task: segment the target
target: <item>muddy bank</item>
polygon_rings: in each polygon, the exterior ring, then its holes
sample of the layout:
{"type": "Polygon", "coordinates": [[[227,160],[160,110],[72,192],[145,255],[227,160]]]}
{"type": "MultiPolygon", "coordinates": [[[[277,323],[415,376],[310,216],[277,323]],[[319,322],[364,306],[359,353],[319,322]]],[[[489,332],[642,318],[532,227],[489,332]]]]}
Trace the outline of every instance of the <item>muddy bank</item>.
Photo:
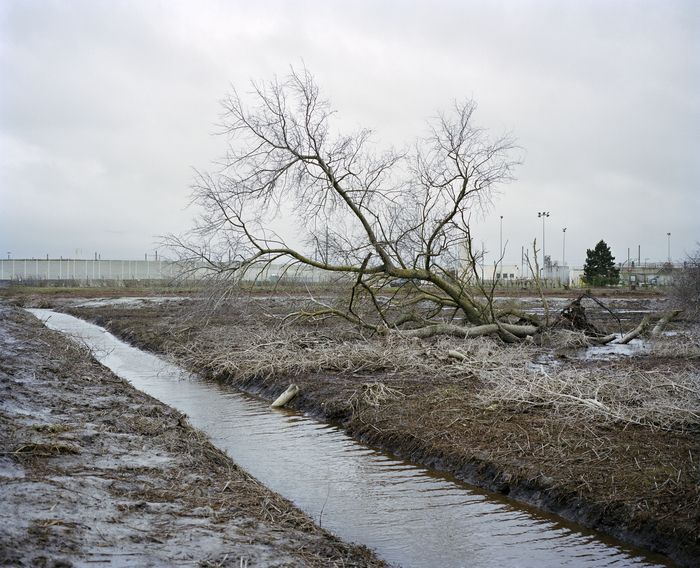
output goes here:
{"type": "MultiPolygon", "coordinates": [[[[537,355],[537,351],[518,352],[482,341],[471,368],[467,363],[455,371],[454,362],[445,361],[446,343],[417,341],[412,345],[354,343],[339,329],[332,326],[301,327],[287,338],[281,330],[266,330],[275,309],[267,302],[262,310],[246,304],[208,318],[205,325],[186,321],[176,305],[69,310],[106,327],[136,345],[176,357],[181,363],[201,373],[273,399],[293,381],[302,388],[293,406],[320,418],[341,424],[352,436],[405,458],[453,474],[461,479],[504,494],[670,557],[681,564],[694,565],[700,554],[700,438],[696,426],[675,425],[672,429],[561,412],[559,407],[549,404],[531,407],[475,404],[488,386],[488,376],[506,367],[522,365],[525,358],[537,355]],[[265,351],[266,362],[243,360],[255,350],[265,351]],[[317,354],[330,345],[333,349],[327,357],[317,354]],[[288,361],[298,356],[296,367],[288,361]],[[505,363],[497,359],[506,353],[505,363]]],[[[686,352],[655,351],[641,357],[604,361],[574,361],[559,353],[556,364],[576,376],[645,381],[650,377],[698,376],[697,345],[683,335],[686,352]]],[[[626,406],[643,408],[646,402],[634,382],[626,406]]]]}
{"type": "Polygon", "coordinates": [[[191,428],[183,415],[138,391],[99,365],[88,351],[45,329],[35,318],[18,309],[0,306],[0,514],[0,564],[4,566],[66,566],[105,563],[134,566],[198,565],[203,566],[384,566],[368,549],[346,544],[316,526],[307,516],[239,469],[227,456],[212,446],[201,433],[191,428]]]}

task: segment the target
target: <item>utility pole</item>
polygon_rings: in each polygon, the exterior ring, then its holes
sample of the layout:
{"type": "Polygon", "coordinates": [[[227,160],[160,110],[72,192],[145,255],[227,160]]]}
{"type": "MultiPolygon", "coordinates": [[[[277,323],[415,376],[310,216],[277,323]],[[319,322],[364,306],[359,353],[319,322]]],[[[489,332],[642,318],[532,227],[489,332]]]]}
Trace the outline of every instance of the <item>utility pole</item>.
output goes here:
{"type": "Polygon", "coordinates": [[[668,244],[668,248],[667,257],[668,263],[671,263],[671,232],[667,232],[668,244]]]}
{"type": "Polygon", "coordinates": [[[550,213],[546,211],[541,211],[543,212],[538,212],[538,218],[542,218],[542,273],[544,277],[545,271],[545,219],[550,216],[550,213]]]}

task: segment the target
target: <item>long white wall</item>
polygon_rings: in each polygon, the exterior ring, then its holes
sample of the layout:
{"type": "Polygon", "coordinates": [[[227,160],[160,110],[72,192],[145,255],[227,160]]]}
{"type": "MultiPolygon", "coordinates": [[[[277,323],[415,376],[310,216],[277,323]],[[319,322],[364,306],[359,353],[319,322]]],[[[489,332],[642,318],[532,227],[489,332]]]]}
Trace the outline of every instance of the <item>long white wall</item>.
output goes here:
{"type": "MultiPolygon", "coordinates": [[[[167,281],[176,279],[193,280],[204,278],[213,274],[202,265],[193,270],[191,265],[188,270],[183,271],[183,265],[161,260],[101,260],[67,259],[0,259],[0,281],[30,282],[41,281],[73,281],[84,284],[103,281],[163,280],[167,281]]],[[[248,268],[242,279],[249,282],[275,283],[281,280],[315,283],[329,280],[331,274],[311,267],[296,265],[287,268],[282,265],[273,264],[264,266],[248,268]]]]}
{"type": "Polygon", "coordinates": [[[158,260],[96,260],[74,259],[1,259],[0,264],[0,280],[12,280],[16,281],[39,280],[43,281],[66,280],[85,282],[96,280],[113,280],[117,281],[140,280],[166,280],[174,278],[178,273],[177,267],[169,262],[158,260]]]}

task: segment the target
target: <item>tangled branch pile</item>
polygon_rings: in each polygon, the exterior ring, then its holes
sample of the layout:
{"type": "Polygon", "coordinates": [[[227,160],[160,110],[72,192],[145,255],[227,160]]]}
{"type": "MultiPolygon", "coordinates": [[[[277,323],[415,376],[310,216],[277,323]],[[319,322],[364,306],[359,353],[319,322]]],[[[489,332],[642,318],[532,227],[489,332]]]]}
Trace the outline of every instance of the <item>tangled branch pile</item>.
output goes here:
{"type": "Polygon", "coordinates": [[[653,371],[630,370],[620,365],[610,368],[564,368],[519,370],[506,367],[483,372],[481,376],[486,382],[486,386],[477,394],[476,405],[490,409],[517,410],[522,411],[532,407],[547,407],[554,413],[572,420],[597,420],[634,424],[675,431],[692,430],[700,427],[700,377],[691,370],[653,371]]]}
{"type": "Polygon", "coordinates": [[[337,341],[324,337],[282,328],[274,330],[264,328],[242,331],[235,328],[211,329],[194,340],[179,346],[177,354],[189,362],[192,368],[202,368],[213,376],[231,381],[243,381],[254,378],[267,378],[277,376],[296,376],[322,371],[329,371],[354,374],[364,374],[374,372],[396,372],[412,370],[419,372],[434,368],[426,363],[424,354],[414,348],[409,348],[408,341],[361,341],[337,341]]]}
{"type": "Polygon", "coordinates": [[[446,379],[470,376],[477,370],[507,365],[524,368],[534,355],[534,347],[522,344],[505,349],[494,339],[486,337],[472,338],[468,342],[445,336],[429,342],[407,337],[391,335],[375,337],[370,339],[328,335],[285,326],[274,328],[258,325],[245,328],[229,326],[217,327],[212,326],[184,342],[177,342],[173,348],[174,354],[189,367],[229,381],[238,382],[255,378],[290,377],[324,371],[360,376],[376,373],[422,378],[437,376],[446,379]],[[449,357],[448,352],[459,350],[461,361],[449,357]]]}
{"type": "Polygon", "coordinates": [[[700,359],[700,338],[697,334],[685,333],[677,333],[676,335],[670,336],[660,337],[651,343],[651,353],[657,357],[681,359],[688,361],[693,359],[697,360],[700,359]]]}
{"type": "Polygon", "coordinates": [[[366,337],[340,326],[312,325],[308,322],[294,322],[264,312],[239,321],[245,310],[235,309],[237,325],[205,325],[196,335],[176,344],[175,355],[192,368],[228,382],[241,383],[256,379],[294,379],[316,375],[340,375],[353,381],[349,386],[364,405],[374,406],[408,393],[407,385],[424,383],[457,389],[434,403],[439,405],[458,395],[465,404],[488,409],[521,412],[534,407],[546,408],[567,420],[591,420],[638,425],[667,430],[691,430],[700,426],[700,381],[689,364],[678,370],[678,362],[700,355],[698,337],[689,334],[657,337],[654,355],[663,354],[675,370],[644,371],[640,365],[608,363],[604,366],[581,365],[571,361],[536,367],[532,362],[552,355],[551,347],[579,349],[592,345],[591,339],[584,332],[567,329],[552,329],[541,335],[536,342],[513,343],[506,347],[497,337],[475,337],[467,339],[445,335],[424,339],[398,334],[389,334],[366,337]]]}

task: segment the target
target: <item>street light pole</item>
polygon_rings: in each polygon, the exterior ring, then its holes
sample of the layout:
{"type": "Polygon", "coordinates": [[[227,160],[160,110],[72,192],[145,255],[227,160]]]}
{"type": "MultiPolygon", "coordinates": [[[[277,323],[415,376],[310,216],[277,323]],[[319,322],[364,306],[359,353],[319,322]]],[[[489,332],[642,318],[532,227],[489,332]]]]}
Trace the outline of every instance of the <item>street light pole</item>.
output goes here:
{"type": "Polygon", "coordinates": [[[667,255],[667,259],[668,263],[671,263],[671,232],[667,232],[667,237],[668,241],[667,246],[668,250],[667,255]]]}
{"type": "Polygon", "coordinates": [[[563,234],[563,240],[562,259],[562,266],[565,266],[566,262],[565,261],[565,243],[566,245],[565,237],[567,228],[565,226],[562,230],[563,234]]]}
{"type": "Polygon", "coordinates": [[[538,218],[542,218],[542,268],[543,276],[545,273],[545,219],[550,216],[550,213],[546,211],[541,211],[543,212],[538,212],[538,218]]]}

